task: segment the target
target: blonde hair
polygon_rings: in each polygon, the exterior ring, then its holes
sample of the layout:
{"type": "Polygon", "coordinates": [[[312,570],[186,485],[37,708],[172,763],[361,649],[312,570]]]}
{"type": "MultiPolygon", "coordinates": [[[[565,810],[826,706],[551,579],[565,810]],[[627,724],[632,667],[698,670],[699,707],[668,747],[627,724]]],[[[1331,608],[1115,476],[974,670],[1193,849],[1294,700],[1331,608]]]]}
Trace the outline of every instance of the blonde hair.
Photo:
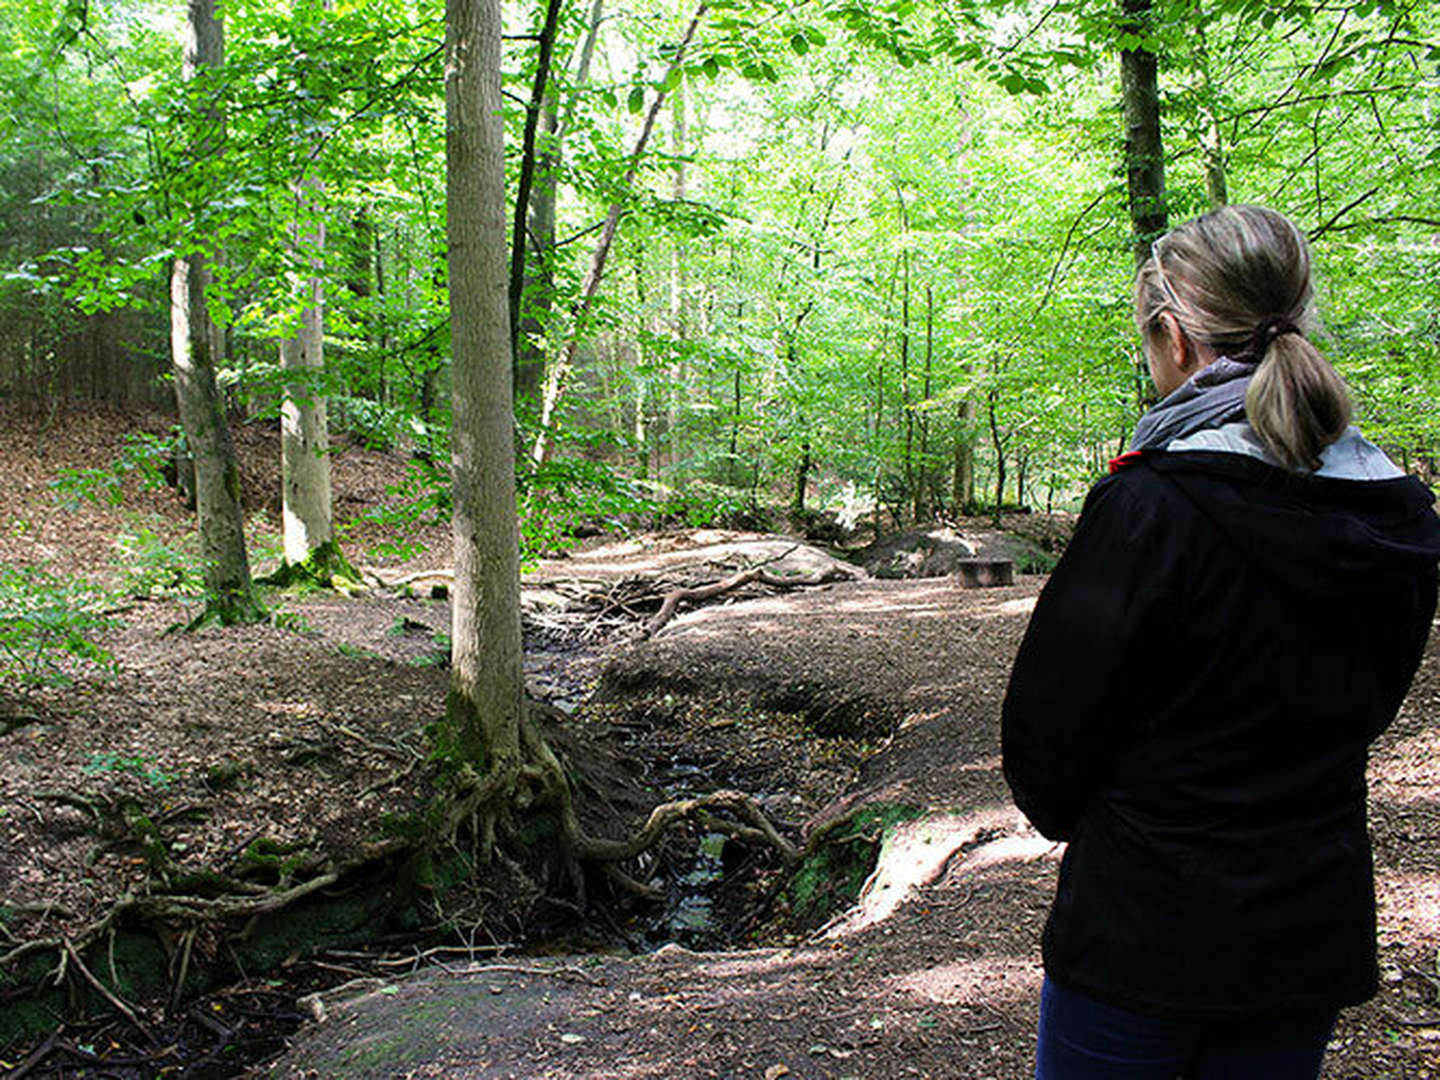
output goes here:
{"type": "Polygon", "coordinates": [[[1188,337],[1234,359],[1258,364],[1245,398],[1247,418],[1271,455],[1285,467],[1302,472],[1319,468],[1321,452],[1346,430],[1352,413],[1347,384],[1306,336],[1317,327],[1308,245],[1297,227],[1284,215],[1255,205],[1227,205],[1180,226],[1154,243],[1152,258],[1138,272],[1135,288],[1137,326],[1147,335],[1162,333],[1161,313],[1171,314],[1188,337]]]}

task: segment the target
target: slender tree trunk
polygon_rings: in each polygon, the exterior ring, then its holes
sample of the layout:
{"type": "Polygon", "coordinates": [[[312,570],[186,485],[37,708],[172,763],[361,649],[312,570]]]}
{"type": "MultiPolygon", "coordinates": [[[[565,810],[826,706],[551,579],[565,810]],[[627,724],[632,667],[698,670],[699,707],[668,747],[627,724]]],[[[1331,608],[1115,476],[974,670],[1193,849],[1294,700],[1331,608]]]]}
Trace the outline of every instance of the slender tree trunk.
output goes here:
{"type": "Polygon", "coordinates": [[[527,226],[530,218],[532,189],[539,163],[537,156],[537,137],[543,121],[555,117],[554,93],[550,83],[551,64],[563,0],[548,0],[537,41],[538,51],[535,74],[522,137],[521,165],[516,190],[516,197],[511,239],[511,252],[508,300],[514,362],[513,383],[517,397],[522,391],[521,356],[518,337],[521,331],[521,313],[526,274],[527,226]]]}
{"type": "MultiPolygon", "coordinates": [[[[574,106],[573,94],[562,118],[552,79],[550,87],[544,98],[537,137],[534,187],[530,193],[526,260],[517,343],[515,391],[517,406],[537,408],[545,381],[547,348],[544,341],[549,330],[555,297],[553,262],[556,243],[556,204],[559,172],[563,156],[563,141],[574,106]]],[[[573,83],[580,88],[586,83],[602,17],[604,0],[594,0],[588,17],[586,33],[573,76],[573,83]]]]}
{"type": "Polygon", "coordinates": [[[742,394],[742,372],[738,365],[734,371],[731,410],[731,426],[729,442],[729,469],[732,486],[739,486],[740,480],[738,445],[738,435],[741,418],[742,394]]]}
{"type": "Polygon", "coordinates": [[[998,526],[1001,517],[1006,479],[1005,447],[1006,439],[1001,436],[998,425],[997,406],[998,392],[992,387],[987,393],[987,403],[988,421],[992,444],[996,459],[996,470],[994,496],[993,521],[998,526]]]}
{"type": "MultiPolygon", "coordinates": [[[[1167,228],[1163,147],[1161,138],[1157,56],[1144,47],[1121,52],[1121,76],[1126,137],[1124,154],[1135,263],[1138,267],[1149,258],[1152,244],[1167,228]]],[[[1145,37],[1151,33],[1153,19],[1152,0],[1121,0],[1121,31],[1145,37]]]]}
{"type": "MultiPolygon", "coordinates": [[[[307,267],[310,275],[299,285],[300,317],[296,335],[281,342],[281,363],[287,379],[282,409],[282,491],[284,562],[315,580],[330,584],[337,575],[353,579],[357,576],[340,553],[333,535],[331,466],[326,403],[319,384],[324,371],[324,268],[326,229],[323,214],[324,189],[318,177],[302,174],[294,187],[295,221],[292,233],[292,252],[298,265],[307,267]]],[[[329,13],[332,0],[309,0],[329,13]]],[[[311,151],[318,152],[319,142],[311,139],[311,151]]]]}
{"type": "MultiPolygon", "coordinates": [[[[207,597],[206,614],[226,623],[254,620],[264,615],[253,590],[245,542],[238,467],[216,378],[216,331],[210,318],[205,293],[210,276],[205,257],[196,253],[175,260],[171,280],[171,353],[177,404],[187,444],[195,465],[196,501],[207,597]]],[[[223,66],[223,26],[215,12],[214,0],[190,0],[187,8],[182,75],[187,81],[223,66]]],[[[213,114],[196,117],[196,125],[209,130],[208,140],[221,138],[222,119],[213,114]]]]}
{"type": "Polygon", "coordinates": [[[1207,194],[1212,209],[1227,205],[1228,198],[1227,168],[1223,133],[1215,108],[1215,93],[1210,74],[1210,65],[1204,17],[1197,17],[1192,20],[1195,37],[1195,52],[1201,83],[1201,103],[1199,120],[1202,125],[1201,138],[1207,194]]]}
{"type": "Polygon", "coordinates": [[[926,339],[923,384],[923,404],[919,419],[920,457],[920,478],[915,494],[914,513],[917,523],[929,516],[925,500],[932,470],[929,458],[929,413],[927,407],[932,394],[932,372],[934,315],[933,292],[928,285],[925,290],[926,308],[926,339]]]}
{"type": "Polygon", "coordinates": [[[449,745],[465,759],[496,773],[513,769],[520,759],[520,732],[524,711],[512,386],[506,245],[503,123],[501,115],[501,13],[499,0],[446,0],[446,171],[448,206],[447,237],[453,361],[453,463],[455,571],[452,622],[452,672],[444,727],[449,745]]]}
{"type": "Polygon", "coordinates": [[[915,427],[910,375],[910,265],[908,242],[903,254],[902,287],[902,308],[900,334],[900,365],[902,408],[904,427],[903,470],[905,489],[902,505],[912,497],[918,502],[913,454],[915,427]]]}

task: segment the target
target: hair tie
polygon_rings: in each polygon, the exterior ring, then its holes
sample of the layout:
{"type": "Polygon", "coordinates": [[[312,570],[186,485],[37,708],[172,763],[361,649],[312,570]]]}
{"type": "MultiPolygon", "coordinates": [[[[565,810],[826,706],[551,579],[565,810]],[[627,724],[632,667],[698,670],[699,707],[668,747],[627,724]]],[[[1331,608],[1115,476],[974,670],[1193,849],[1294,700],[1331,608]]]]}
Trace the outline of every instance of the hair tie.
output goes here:
{"type": "Polygon", "coordinates": [[[1271,344],[1279,337],[1286,334],[1304,335],[1302,329],[1284,315],[1270,315],[1261,320],[1257,325],[1252,337],[1248,352],[1257,364],[1264,358],[1271,344]]]}

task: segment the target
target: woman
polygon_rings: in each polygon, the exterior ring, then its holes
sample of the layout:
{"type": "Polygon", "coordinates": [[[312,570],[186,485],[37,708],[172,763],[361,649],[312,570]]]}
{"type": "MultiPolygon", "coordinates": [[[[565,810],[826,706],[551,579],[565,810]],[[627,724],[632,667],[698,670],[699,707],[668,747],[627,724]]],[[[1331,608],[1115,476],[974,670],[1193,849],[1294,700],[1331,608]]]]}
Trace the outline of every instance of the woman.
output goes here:
{"type": "Polygon", "coordinates": [[[1154,382],[1164,397],[1140,422],[1131,449],[1090,493],[1070,546],[1040,597],[1013,669],[1003,713],[1004,768],[1018,805],[1045,836],[1069,842],[1043,942],[1046,979],[1042,995],[1037,1077],[1286,1079],[1315,1077],[1339,1007],[1369,999],[1377,987],[1374,895],[1365,803],[1366,747],[1394,718],[1418,664],[1435,609],[1440,532],[1431,494],[1350,426],[1345,384],[1305,337],[1314,321],[1308,250],[1297,228],[1277,212],[1232,205],[1181,226],[1159,241],[1136,283],[1137,318],[1154,382]]]}

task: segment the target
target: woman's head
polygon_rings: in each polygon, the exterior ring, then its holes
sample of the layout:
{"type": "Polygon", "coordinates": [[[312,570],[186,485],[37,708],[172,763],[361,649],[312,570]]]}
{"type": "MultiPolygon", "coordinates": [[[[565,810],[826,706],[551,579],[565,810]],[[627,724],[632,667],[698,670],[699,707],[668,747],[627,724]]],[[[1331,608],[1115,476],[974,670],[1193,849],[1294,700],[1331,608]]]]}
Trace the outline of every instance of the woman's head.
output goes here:
{"type": "Polygon", "coordinates": [[[1306,471],[1318,467],[1320,452],[1342,434],[1349,422],[1350,404],[1344,382],[1305,337],[1316,325],[1308,246],[1296,226],[1281,214],[1257,206],[1233,204],[1183,224],[1156,242],[1151,259],[1141,268],[1136,281],[1136,317],[1148,349],[1174,351],[1202,366],[1216,355],[1258,364],[1246,398],[1247,417],[1274,457],[1287,467],[1306,471]]]}

